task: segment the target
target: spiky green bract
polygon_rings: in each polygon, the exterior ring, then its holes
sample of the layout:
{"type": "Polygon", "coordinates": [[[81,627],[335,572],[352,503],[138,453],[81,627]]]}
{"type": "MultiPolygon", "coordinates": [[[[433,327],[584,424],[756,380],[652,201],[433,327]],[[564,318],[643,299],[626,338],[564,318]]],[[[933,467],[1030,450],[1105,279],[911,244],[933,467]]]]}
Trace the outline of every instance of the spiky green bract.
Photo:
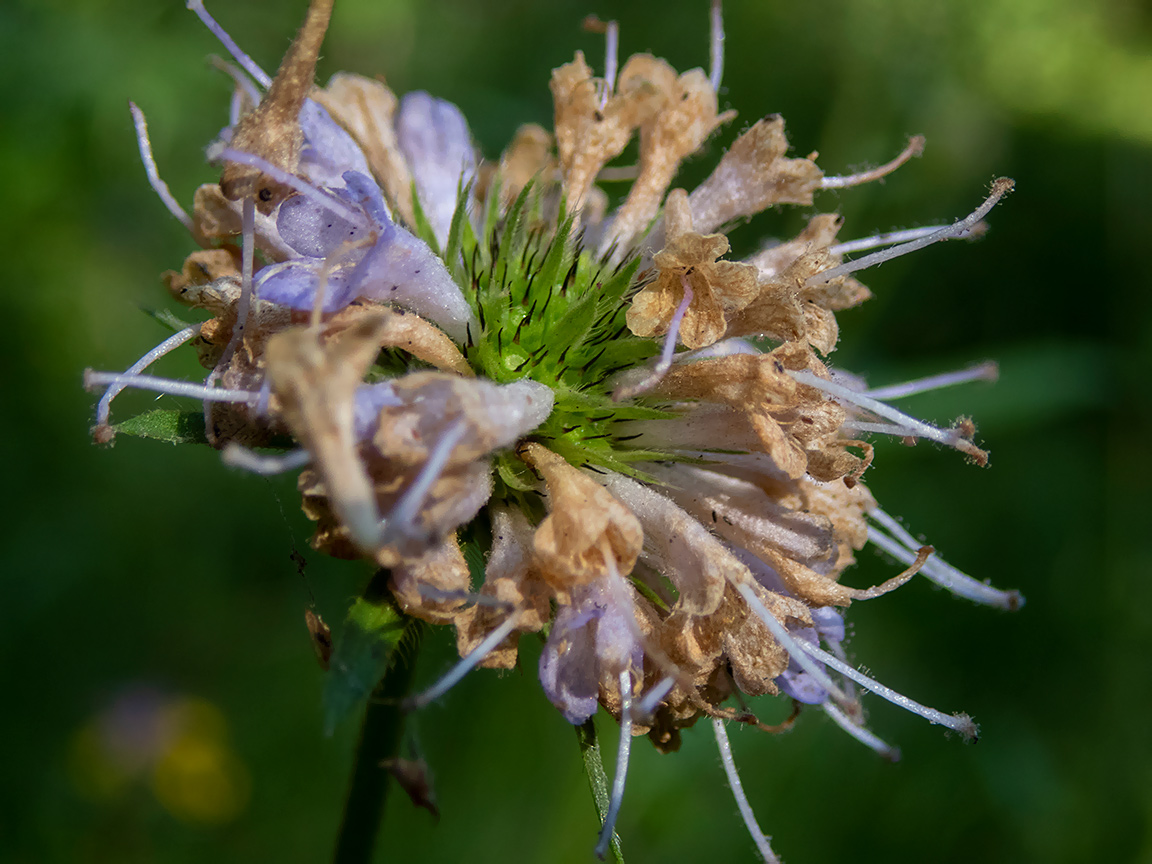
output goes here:
{"type": "MultiPolygon", "coordinates": [[[[543,215],[547,205],[531,183],[503,213],[494,202],[487,207],[479,238],[464,214],[463,194],[445,246],[448,267],[462,287],[478,322],[476,332],[470,329],[465,355],[477,374],[501,384],[528,378],[551,387],[556,402],[551,416],[531,435],[575,465],[597,466],[643,478],[635,463],[670,458],[666,453],[628,447],[623,421],[669,417],[668,412],[634,401],[614,402],[610,382],[620,372],[646,362],[659,353],[660,343],[632,335],[624,319],[629,300],[642,283],[636,254],[615,265],[584,249],[573,216],[565,214],[563,205],[554,219],[543,215]]],[[[510,453],[496,459],[497,479],[509,490],[523,491],[536,485],[523,463],[510,453]]],[[[489,202],[499,201],[499,190],[489,191],[489,202]]]]}

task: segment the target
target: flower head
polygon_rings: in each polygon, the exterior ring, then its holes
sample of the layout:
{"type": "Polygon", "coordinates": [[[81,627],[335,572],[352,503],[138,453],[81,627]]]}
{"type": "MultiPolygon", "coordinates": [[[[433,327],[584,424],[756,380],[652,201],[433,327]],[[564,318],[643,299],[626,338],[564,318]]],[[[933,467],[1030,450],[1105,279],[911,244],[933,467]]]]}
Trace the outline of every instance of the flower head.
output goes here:
{"type": "MultiPolygon", "coordinates": [[[[735,262],[723,229],[734,221],[779,204],[812,205],[816,192],[874,180],[920,152],[920,138],[887,166],[857,175],[826,176],[811,158],[790,158],[781,118],[760,119],[740,136],[699,188],[669,191],[680,164],[735,112],[719,110],[722,32],[714,3],[712,74],[637,54],[616,73],[616,26],[610,23],[608,69],[597,78],[581,54],[552,74],[555,132],[524,126],[497,161],[480,159],[461,110],[424,92],[395,96],[382,82],[342,73],[317,90],[311,78],[332,1],[313,0],[307,22],[272,81],[218,31],[238,60],[236,111],[210,153],[222,166],[221,181],[198,190],[190,216],[169,196],[151,165],[143,116],[136,111],[142,152],[164,200],[201,247],[167,281],[174,298],[211,316],[155,348],[123,375],[89,374],[89,383],[109,386],[98,410],[98,437],[111,439],[110,402],[127,385],[203,398],[208,438],[233,463],[261,473],[297,469],[305,511],[317,524],[313,545],[336,556],[369,558],[390,571],[394,602],[410,616],[454,626],[461,663],[442,683],[409,704],[426,704],[472,666],[512,667],[522,634],[544,635],[538,674],[546,696],[570,723],[584,723],[602,704],[623,726],[618,776],[599,848],[602,852],[620,804],[630,735],[646,733],[661,750],[676,750],[681,729],[711,718],[728,760],[723,720],[760,723],[743,698],[775,693],[825,710],[854,736],[889,755],[892,751],[863,726],[857,685],[968,735],[975,726],[897,695],[844,663],[844,606],[892,591],[919,573],[965,597],[1011,609],[1021,602],[948,566],[882,511],[861,481],[873,458],[870,435],[933,439],[986,462],[968,420],[943,430],[899,412],[888,399],[922,388],[988,376],[988,368],[877,391],[827,363],[840,335],[836,314],[869,298],[854,272],[933,242],[970,234],[1012,183],[1001,179],[978,211],[951,226],[920,230],[897,246],[880,237],[837,244],[841,218],[817,213],[797,237],[735,262]],[[209,373],[204,386],[143,375],[151,361],[191,339],[209,373]],[[596,179],[636,135],[640,141],[635,177],[620,206],[609,212],[596,179]],[[867,543],[884,550],[906,567],[879,586],[858,589],[841,580],[867,543]],[[888,249],[845,263],[845,252],[888,245],[888,249]],[[469,559],[485,571],[475,585],[469,559]]],[[[772,854],[753,820],[749,825],[766,857],[772,854]]]]}

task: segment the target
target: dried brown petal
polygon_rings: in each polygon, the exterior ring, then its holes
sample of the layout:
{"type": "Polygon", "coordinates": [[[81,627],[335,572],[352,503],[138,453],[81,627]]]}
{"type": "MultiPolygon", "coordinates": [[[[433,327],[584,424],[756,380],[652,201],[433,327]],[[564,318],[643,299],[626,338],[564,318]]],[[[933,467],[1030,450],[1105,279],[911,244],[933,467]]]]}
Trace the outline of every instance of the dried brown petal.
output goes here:
{"type": "MultiPolygon", "coordinates": [[[[193,200],[193,227],[195,239],[203,246],[210,246],[216,243],[229,243],[238,239],[242,232],[241,205],[226,198],[218,184],[205,184],[197,188],[193,200]]],[[[256,215],[255,245],[262,255],[271,262],[280,262],[298,255],[280,239],[275,220],[257,210],[256,215]]]]}
{"type": "Polygon", "coordinates": [[[636,127],[657,108],[663,94],[648,86],[626,86],[622,75],[619,91],[601,105],[600,95],[606,82],[593,78],[581,52],[577,52],[574,61],[554,70],[550,84],[554,101],[554,126],[564,191],[570,206],[575,209],[581,207],[589,189],[603,165],[622,152],[636,127]]]}
{"type": "Polygon", "coordinates": [[[633,514],[605,488],[572,466],[561,457],[541,445],[529,442],[520,448],[520,456],[541,474],[547,486],[550,512],[538,528],[533,541],[536,557],[542,573],[555,587],[563,589],[605,577],[608,572],[607,557],[612,556],[620,573],[627,574],[632,570],[643,545],[643,533],[639,522],[633,514]]]}
{"type": "Polygon", "coordinates": [[[734,220],[758,213],[772,206],[785,203],[811,206],[814,192],[818,188],[824,173],[809,159],[785,158],[788,147],[783,120],[778,114],[758,121],[737,139],[706,181],[693,191],[689,200],[698,230],[711,231],[734,220]]]}
{"type": "Polygon", "coordinates": [[[701,235],[693,231],[685,192],[674,189],[668,199],[668,238],[665,248],[654,256],[654,262],[659,274],[656,280],[638,293],[627,313],[627,325],[635,335],[648,337],[666,334],[672,319],[684,296],[684,281],[688,282],[693,294],[679,328],[679,341],[693,350],[712,344],[724,335],[728,317],[748,305],[757,294],[756,270],[749,265],[716,260],[730,248],[724,235],[701,235]]]}
{"type": "Polygon", "coordinates": [[[605,485],[639,520],[644,532],[644,543],[641,560],[671,581],[679,595],[673,610],[696,616],[708,615],[716,610],[729,580],[746,573],[746,569],[703,525],[665,495],[647,486],[617,474],[609,474],[605,485]]]}
{"type": "MultiPolygon", "coordinates": [[[[789,654],[774,638],[762,619],[749,609],[745,601],[733,589],[731,602],[742,608],[743,614],[741,622],[728,630],[724,637],[724,650],[730,664],[735,683],[742,692],[751,696],[778,693],[774,680],[788,668],[789,654]]],[[[802,625],[811,625],[811,618],[807,608],[802,602],[770,591],[753,581],[748,581],[749,585],[771,614],[786,625],[789,618],[802,625]]]]}
{"type": "MultiPolygon", "coordinates": [[[[311,0],[305,21],[285,56],[272,83],[259,106],[241,118],[234,128],[229,145],[232,149],[259,157],[288,174],[296,173],[304,140],[299,115],[305,99],[312,88],[319,51],[327,29],[334,0],[311,0]]],[[[220,186],[226,198],[233,201],[252,197],[258,210],[267,215],[296,190],[266,175],[262,170],[246,164],[226,162],[221,175],[220,186]]]]}
{"type": "Polygon", "coordinates": [[[537,124],[524,124],[518,128],[512,140],[501,156],[499,167],[502,201],[506,207],[512,203],[528,183],[538,178],[548,182],[556,169],[556,161],[552,154],[552,136],[542,127],[537,124]]]}
{"type": "Polygon", "coordinates": [[[602,254],[615,243],[620,250],[626,249],[657,215],[662,200],[682,161],[697,150],[717,127],[735,116],[733,110],[718,116],[717,98],[706,73],[696,68],[673,79],[674,71],[665,62],[634,56],[625,66],[620,75],[620,91],[627,95],[646,81],[666,96],[656,113],[640,124],[640,171],[601,245],[602,254]]]}
{"type": "Polygon", "coordinates": [[[517,661],[519,634],[540,631],[551,617],[550,601],[552,592],[534,570],[532,557],[534,530],[520,511],[498,506],[491,508],[493,544],[480,594],[495,601],[500,605],[477,603],[461,612],[455,619],[458,653],[463,657],[475,650],[479,643],[511,613],[518,616],[516,629],[478,664],[488,668],[511,669],[517,661]]]}
{"type": "Polygon", "coordinates": [[[338,333],[364,318],[384,316],[384,321],[379,334],[381,348],[397,348],[439,369],[470,378],[475,377],[475,373],[451,338],[434,325],[419,316],[395,307],[352,305],[333,315],[327,323],[326,332],[330,334],[338,333]]]}
{"type": "Polygon", "coordinates": [[[178,301],[195,308],[208,308],[217,313],[224,311],[224,305],[210,305],[200,300],[200,292],[196,290],[225,277],[231,277],[238,280],[241,274],[239,250],[232,246],[223,248],[205,249],[191,253],[185,260],[181,272],[169,271],[164,272],[161,277],[172,297],[178,301]]]}
{"type": "Polygon", "coordinates": [[[326,485],[333,509],[358,545],[368,554],[375,551],[379,520],[371,482],[357,455],[353,424],[353,403],[355,391],[379,352],[379,337],[387,319],[381,315],[360,320],[327,343],[322,343],[316,331],[308,328],[293,328],[277,334],[269,340],[266,351],[268,378],[279,401],[285,422],[296,437],[313,455],[314,463],[326,485]]]}
{"type": "Polygon", "coordinates": [[[465,605],[470,586],[469,571],[457,540],[451,537],[418,557],[402,559],[391,567],[391,584],[393,595],[404,613],[434,624],[450,623],[465,605]]]}

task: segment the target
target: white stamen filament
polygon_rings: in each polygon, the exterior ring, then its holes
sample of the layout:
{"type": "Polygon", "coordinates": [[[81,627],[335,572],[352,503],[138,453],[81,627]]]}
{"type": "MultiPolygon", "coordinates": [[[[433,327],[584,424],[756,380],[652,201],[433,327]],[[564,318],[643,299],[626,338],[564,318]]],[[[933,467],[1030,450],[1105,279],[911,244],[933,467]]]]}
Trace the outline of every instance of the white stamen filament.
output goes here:
{"type": "Polygon", "coordinates": [[[603,103],[599,106],[603,109],[608,97],[610,97],[615,87],[618,68],[618,58],[619,26],[617,21],[611,20],[606,23],[605,42],[605,68],[604,77],[607,87],[603,103]]]}
{"type": "Polygon", "coordinates": [[[364,226],[366,222],[363,213],[359,212],[340,199],[325,194],[309,182],[283,170],[264,159],[258,156],[231,148],[225,148],[220,155],[223,160],[255,167],[278,183],[287,186],[304,195],[323,208],[358,226],[364,226]]]}
{"type": "Polygon", "coordinates": [[[229,121],[230,125],[235,126],[239,121],[242,115],[243,100],[241,92],[235,89],[234,90],[229,103],[229,121]]]}
{"type": "Polygon", "coordinates": [[[718,94],[722,80],[724,63],[724,46],[725,36],[723,27],[722,0],[712,0],[710,8],[710,75],[709,80],[712,90],[718,94]]]}
{"type": "MultiPolygon", "coordinates": [[[[176,333],[149,351],[122,374],[126,376],[136,376],[158,359],[193,338],[199,330],[199,326],[191,326],[176,333]]],[[[98,403],[96,413],[96,419],[98,426],[106,426],[109,420],[111,403],[129,384],[111,384],[98,403]]],[[[86,374],[85,381],[89,380],[86,374]]]]}
{"type": "Polygon", "coordinates": [[[187,0],[186,7],[195,13],[232,56],[260,85],[266,89],[270,87],[272,80],[249,56],[244,53],[221,26],[204,8],[202,0],[187,0]]]}
{"type": "Polygon", "coordinates": [[[656,684],[636,703],[632,712],[634,718],[641,721],[650,720],[659,705],[671,690],[676,683],[674,677],[666,676],[656,684]]]}
{"type": "Polygon", "coordinates": [[[266,377],[261,384],[258,394],[258,399],[254,408],[256,414],[260,416],[267,416],[270,410],[271,388],[271,383],[266,377]]]}
{"type": "Polygon", "coordinates": [[[229,123],[234,126],[240,119],[243,113],[243,97],[247,97],[253,106],[257,105],[261,100],[259,91],[248,75],[234,65],[213,54],[209,59],[209,64],[228,75],[236,85],[230,102],[230,108],[229,123]]]}
{"type": "Polygon", "coordinates": [[[386,544],[397,536],[410,537],[414,534],[415,520],[423,507],[426,498],[432,487],[439,478],[451,456],[452,452],[468,430],[468,424],[462,418],[452,425],[435,444],[412,484],[403,493],[389,517],[382,525],[381,543],[386,544]]]}
{"type": "Polygon", "coordinates": [[[743,820],[763,860],[768,864],[779,864],[780,860],[771,849],[770,838],[765,835],[759,826],[754,813],[742,787],[731,751],[730,743],[722,719],[713,717],[712,722],[719,751],[729,784],[743,820]]]}
{"type": "Polygon", "coordinates": [[[891,173],[913,157],[921,155],[924,148],[925,140],[923,136],[918,135],[910,138],[904,150],[895,158],[886,164],[870,170],[850,175],[826,177],[821,180],[820,189],[832,189],[845,188],[871,182],[882,178],[891,173]]]}
{"type": "Polygon", "coordinates": [[[246,403],[252,404],[258,396],[258,392],[210,387],[193,383],[161,378],[156,376],[122,373],[97,372],[92,370],[86,370],[84,374],[84,385],[87,390],[100,386],[113,385],[149,390],[169,395],[195,397],[211,402],[246,403]]]}
{"type": "Polygon", "coordinates": [[[811,643],[801,642],[802,649],[812,656],[863,687],[892,703],[926,719],[931,723],[945,726],[974,741],[977,736],[977,727],[970,717],[964,714],[950,715],[923,705],[868,677],[847,663],[811,643]]]}
{"type": "Polygon", "coordinates": [[[889,745],[861,724],[855,722],[837,707],[829,702],[824,702],[821,707],[836,724],[853,738],[871,749],[888,761],[895,762],[899,761],[901,756],[899,748],[889,745]]]}
{"type": "MultiPolygon", "coordinates": [[[[997,589],[976,579],[952,566],[938,556],[933,556],[921,570],[922,575],[958,596],[980,603],[1012,611],[1018,610],[1024,604],[1024,599],[1018,591],[997,589]]],[[[878,508],[869,512],[869,516],[894,536],[890,537],[873,526],[868,527],[868,541],[905,563],[914,557],[911,548],[918,542],[903,526],[887,513],[878,508]]]]}
{"type": "Polygon", "coordinates": [[[807,643],[796,639],[789,634],[785,625],[772,614],[758,597],[751,586],[743,582],[732,580],[731,584],[741,595],[779,643],[805,672],[809,674],[839,704],[851,712],[854,703],[820,666],[806,654],[807,643]]]}
{"type": "Polygon", "coordinates": [[[419,694],[405,701],[404,710],[416,710],[424,707],[447,692],[475,667],[493,650],[511,634],[519,621],[519,612],[513,612],[498,627],[493,630],[468,654],[454,665],[452,669],[431,687],[419,694]]]}
{"type": "Polygon", "coordinates": [[[893,424],[853,420],[848,420],[840,427],[845,433],[854,433],[883,434],[903,438],[914,438],[925,437],[914,430],[906,427],[893,424]]]}
{"type": "Polygon", "coordinates": [[[258,453],[234,441],[229,441],[225,446],[221,456],[224,464],[264,476],[272,476],[301,468],[310,463],[313,457],[309,451],[303,448],[276,455],[258,453]]]}
{"type": "Polygon", "coordinates": [[[940,374],[898,384],[867,390],[866,395],[873,399],[886,400],[901,398],[933,390],[978,380],[994,382],[999,378],[998,364],[994,362],[988,362],[966,369],[940,374]]]}
{"type": "Polygon", "coordinates": [[[168,210],[191,234],[194,230],[194,222],[172,194],[168,186],[161,178],[154,160],[147,128],[146,118],[136,104],[130,101],[129,105],[135,128],[140,155],[150,184],[168,210]]]}
{"type": "Polygon", "coordinates": [[[595,849],[595,853],[599,859],[604,860],[614,832],[614,827],[620,812],[629,762],[632,733],[632,704],[631,689],[632,685],[630,672],[626,669],[619,672],[618,681],[621,697],[620,735],[615,772],[609,800],[609,804],[595,849]]]}
{"type": "MultiPolygon", "coordinates": [[[[255,241],[255,198],[249,197],[244,200],[242,218],[242,269],[241,292],[237,308],[237,320],[230,342],[236,343],[242,335],[247,323],[250,310],[253,285],[255,241]]],[[[230,344],[225,354],[230,355],[235,349],[235,345],[230,344]]]]}
{"type": "MultiPolygon", "coordinates": [[[[937,225],[882,233],[868,237],[843,242],[829,247],[828,251],[831,255],[838,256],[901,243],[921,238],[938,232],[947,228],[948,226],[937,225]]],[[[957,237],[968,237],[979,236],[982,232],[980,228],[981,223],[957,237]]]]}
{"type": "Polygon", "coordinates": [[[836,278],[877,265],[920,249],[937,242],[964,236],[974,228],[1000,200],[1003,196],[1013,189],[1015,182],[1008,178],[998,178],[993,184],[992,191],[988,198],[974,211],[966,217],[937,232],[888,249],[877,252],[813,275],[805,282],[806,286],[824,283],[836,278]]]}
{"type": "MultiPolygon", "coordinates": [[[[241,291],[237,306],[237,316],[227,345],[205,382],[208,388],[213,388],[216,381],[220,378],[243,339],[251,304],[255,245],[255,200],[250,196],[243,200],[242,217],[242,244],[241,291]]],[[[213,400],[205,397],[203,406],[205,426],[208,431],[209,441],[215,444],[215,433],[211,418],[210,404],[213,400]]]]}
{"type": "MultiPolygon", "coordinates": [[[[932,440],[959,449],[964,453],[977,449],[955,429],[944,430],[918,420],[867,395],[831,381],[822,378],[807,370],[789,372],[800,383],[821,390],[829,395],[896,423],[901,429],[895,434],[911,434],[932,440]]],[[[856,423],[855,426],[862,428],[864,424],[856,423]]]]}

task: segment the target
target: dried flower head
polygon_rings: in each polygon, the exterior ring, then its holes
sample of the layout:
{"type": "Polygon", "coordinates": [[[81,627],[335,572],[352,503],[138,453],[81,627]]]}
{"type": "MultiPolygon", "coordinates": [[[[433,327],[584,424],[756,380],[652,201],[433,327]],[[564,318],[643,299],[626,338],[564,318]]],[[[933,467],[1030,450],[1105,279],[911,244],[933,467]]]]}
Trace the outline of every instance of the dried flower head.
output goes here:
{"type": "Polygon", "coordinates": [[[110,425],[110,401],[127,386],[202,399],[206,438],[231,463],[262,474],[298,470],[304,510],[317,524],[313,546],[336,556],[369,558],[389,572],[393,602],[408,616],[454,627],[461,661],[440,683],[407,704],[424,706],[473,667],[512,668],[522,634],[542,634],[539,677],[546,696],[569,722],[582,725],[603,705],[622,725],[618,768],[597,849],[606,853],[622,798],[631,736],[645,733],[661,751],[676,750],[681,730],[707,718],[714,728],[733,790],[764,859],[775,860],[743,797],[724,733],[727,720],[762,725],[744,698],[774,693],[823,710],[850,734],[887,757],[896,752],[864,727],[859,695],[865,689],[971,738],[976,728],[968,716],[943,714],[895,693],[845,662],[843,608],[893,590],[919,574],[974,601],[1015,610],[1022,598],[980,583],[947,564],[884,512],[862,483],[876,435],[935,440],[985,464],[969,420],[941,430],[891,406],[900,395],[995,375],[987,366],[876,390],[827,363],[840,335],[836,315],[870,296],[852,273],[939,241],[970,235],[1013,183],[998,179],[983,206],[952,225],[838,243],[841,218],[817,213],[801,234],[742,261],[731,260],[725,226],[777,204],[812,205],[816,192],[875,180],[922,151],[918,137],[891,164],[859,174],[827,177],[811,158],[790,158],[781,117],[758,119],[739,137],[699,188],[668,191],[681,164],[736,112],[719,110],[723,33],[714,1],[711,69],[679,73],[663,60],[638,54],[617,70],[615,23],[590,22],[608,36],[607,68],[597,78],[581,53],[553,73],[554,131],[524,126],[497,160],[480,157],[460,109],[426,93],[393,94],[383,82],[340,73],[320,89],[311,80],[333,2],[316,0],[276,76],[270,80],[193,0],[190,4],[240,64],[230,123],[208,150],[222,168],[221,180],[198,189],[190,215],[172,198],[152,163],[143,116],[133,105],[142,155],[154,187],[200,248],[166,278],[172,297],[210,317],[175,334],[121,374],[88,373],[88,385],[107,388],[97,410],[96,439],[140,431],[162,415],[110,425]],[[209,372],[203,385],[145,375],[152,361],[191,340],[209,372]],[[871,543],[906,567],[879,586],[859,588],[841,581],[858,552],[871,543]],[[640,161],[622,204],[609,212],[596,180],[637,135],[640,161]],[[881,250],[846,262],[846,253],[881,250]]]}

